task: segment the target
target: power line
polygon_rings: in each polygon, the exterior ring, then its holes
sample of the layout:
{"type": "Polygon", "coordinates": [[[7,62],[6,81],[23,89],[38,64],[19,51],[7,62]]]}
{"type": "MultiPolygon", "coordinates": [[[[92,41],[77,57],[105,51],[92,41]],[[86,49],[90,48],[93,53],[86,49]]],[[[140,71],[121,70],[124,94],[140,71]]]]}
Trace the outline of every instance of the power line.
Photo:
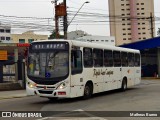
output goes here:
{"type": "Polygon", "coordinates": [[[52,2],[48,0],[44,0],[42,1],[43,0],[38,1],[40,0],[36,1],[32,0],[33,1],[29,0],[30,1],[26,0],[25,1],[23,0],[1,0],[0,2],[8,3],[13,2],[52,2]]]}
{"type": "MultiPolygon", "coordinates": [[[[79,13],[74,21],[72,25],[92,25],[104,25],[104,23],[106,23],[105,26],[106,25],[110,25],[108,23],[113,24],[113,23],[116,24],[122,25],[122,23],[127,22],[125,23],[130,22],[131,19],[136,19],[140,22],[149,21],[147,22],[149,23],[144,25],[149,25],[150,19],[147,17],[142,16],[138,16],[134,18],[132,18],[129,16],[119,16],[121,15],[114,16],[110,16],[107,14],[96,13],[88,12],[79,12],[79,13]],[[124,19],[125,19],[125,21],[121,20],[124,19]],[[110,17],[110,21],[109,19],[110,17]]],[[[12,29],[20,28],[30,29],[38,31],[38,30],[51,31],[56,27],[52,25],[54,24],[54,18],[48,18],[30,17],[24,17],[14,16],[0,15],[0,23],[3,24],[7,24],[12,26],[12,29]]],[[[69,20],[70,20],[74,14],[75,11],[69,11],[68,13],[69,17],[68,16],[69,20]]],[[[160,21],[160,17],[153,17],[153,21],[157,22],[160,21]]],[[[61,21],[59,21],[60,31],[63,30],[63,26],[61,23],[61,21]]]]}

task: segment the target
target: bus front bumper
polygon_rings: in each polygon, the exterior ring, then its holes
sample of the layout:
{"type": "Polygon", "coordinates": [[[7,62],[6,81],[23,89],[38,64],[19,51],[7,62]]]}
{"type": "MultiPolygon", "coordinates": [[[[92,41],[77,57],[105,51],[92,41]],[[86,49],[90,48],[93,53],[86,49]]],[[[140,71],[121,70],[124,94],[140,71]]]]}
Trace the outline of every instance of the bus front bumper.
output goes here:
{"type": "Polygon", "coordinates": [[[67,89],[58,90],[56,89],[43,89],[35,88],[31,88],[28,86],[26,87],[27,95],[37,95],[41,97],[52,97],[65,98],[69,98],[69,90],[67,89]]]}

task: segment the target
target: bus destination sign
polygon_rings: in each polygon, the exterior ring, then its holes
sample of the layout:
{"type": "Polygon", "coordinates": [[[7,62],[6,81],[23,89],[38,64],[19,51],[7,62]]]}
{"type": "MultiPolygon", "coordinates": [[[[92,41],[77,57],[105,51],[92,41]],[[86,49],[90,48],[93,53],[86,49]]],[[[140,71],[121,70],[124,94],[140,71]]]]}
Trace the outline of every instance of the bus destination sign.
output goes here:
{"type": "Polygon", "coordinates": [[[32,49],[35,50],[44,50],[53,49],[57,49],[64,50],[68,48],[66,46],[68,45],[65,43],[48,43],[42,44],[44,43],[40,43],[36,44],[32,44],[32,49]]]}

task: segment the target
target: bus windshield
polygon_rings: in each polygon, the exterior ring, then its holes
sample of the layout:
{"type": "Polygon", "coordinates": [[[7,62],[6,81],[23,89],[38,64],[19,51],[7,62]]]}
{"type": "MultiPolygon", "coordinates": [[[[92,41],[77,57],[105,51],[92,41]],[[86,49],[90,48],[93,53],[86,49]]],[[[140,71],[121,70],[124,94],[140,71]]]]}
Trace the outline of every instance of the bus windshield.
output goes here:
{"type": "Polygon", "coordinates": [[[62,51],[50,50],[48,51],[38,51],[29,53],[28,60],[28,76],[38,78],[56,78],[63,77],[67,75],[69,71],[68,66],[69,63],[68,58],[68,51],[62,51]]]}

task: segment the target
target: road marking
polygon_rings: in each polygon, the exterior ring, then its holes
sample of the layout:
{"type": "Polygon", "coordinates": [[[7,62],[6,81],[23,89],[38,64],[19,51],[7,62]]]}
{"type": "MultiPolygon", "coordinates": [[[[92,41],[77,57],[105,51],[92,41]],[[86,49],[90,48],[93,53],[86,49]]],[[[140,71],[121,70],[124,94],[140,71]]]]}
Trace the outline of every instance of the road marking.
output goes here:
{"type": "Polygon", "coordinates": [[[86,113],[88,112],[81,109],[76,109],[78,110],[74,110],[69,112],[65,112],[61,114],[59,114],[55,115],[58,116],[58,117],[46,117],[38,119],[36,120],[109,120],[101,117],[98,117],[92,114],[88,113],[86,113]],[[77,112],[75,111],[79,112],[77,111],[81,112],[82,111],[84,115],[88,116],[86,117],[73,117],[75,116],[71,117],[64,117],[63,118],[63,114],[65,116],[65,114],[72,114],[72,112],[77,112]],[[62,115],[62,117],[59,117],[61,115],[62,115]]]}
{"type": "Polygon", "coordinates": [[[98,117],[79,117],[75,118],[71,117],[66,118],[62,117],[44,117],[46,118],[38,119],[36,120],[109,120],[107,119],[106,119],[98,117]]]}

